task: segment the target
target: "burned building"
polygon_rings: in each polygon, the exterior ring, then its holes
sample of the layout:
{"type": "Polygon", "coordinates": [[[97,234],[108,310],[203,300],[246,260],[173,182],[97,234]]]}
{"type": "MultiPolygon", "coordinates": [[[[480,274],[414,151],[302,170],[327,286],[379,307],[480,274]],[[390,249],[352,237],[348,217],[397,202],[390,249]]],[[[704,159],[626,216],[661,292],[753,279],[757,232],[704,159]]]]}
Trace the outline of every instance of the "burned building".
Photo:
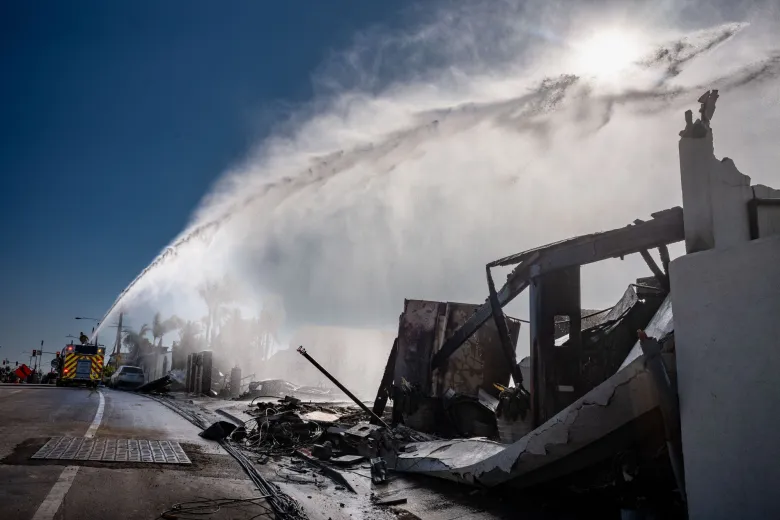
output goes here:
{"type": "Polygon", "coordinates": [[[445,424],[441,420],[442,414],[450,414],[448,421],[454,425],[455,433],[490,435],[496,427],[490,425],[491,419],[479,420],[484,414],[484,407],[474,406],[482,395],[497,399],[499,392],[497,385],[508,385],[516,362],[514,352],[520,329],[520,321],[510,318],[506,320],[511,348],[511,356],[504,350],[495,324],[488,324],[466,340],[459,351],[448,358],[446,363],[433,372],[430,367],[430,361],[439,351],[445,340],[463,325],[479,306],[470,304],[416,300],[405,300],[403,313],[399,317],[399,330],[383,384],[392,386],[394,422],[403,422],[413,428],[428,432],[436,431],[435,424],[445,424]],[[465,416],[474,420],[468,421],[465,416]]]}

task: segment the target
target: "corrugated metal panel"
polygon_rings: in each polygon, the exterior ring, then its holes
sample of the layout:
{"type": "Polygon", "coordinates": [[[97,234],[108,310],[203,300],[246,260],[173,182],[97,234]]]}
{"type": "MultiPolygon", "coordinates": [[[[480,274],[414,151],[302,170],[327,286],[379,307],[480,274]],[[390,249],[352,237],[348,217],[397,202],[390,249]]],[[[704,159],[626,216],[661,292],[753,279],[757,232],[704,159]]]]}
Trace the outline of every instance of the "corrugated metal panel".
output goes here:
{"type": "Polygon", "coordinates": [[[418,300],[405,300],[404,311],[399,320],[398,343],[398,352],[394,374],[394,381],[397,386],[403,379],[425,391],[429,390],[431,381],[429,364],[433,351],[437,321],[442,304],[438,302],[418,300]]]}
{"type": "MultiPolygon", "coordinates": [[[[671,296],[667,296],[662,304],[645,329],[645,332],[648,337],[653,337],[660,340],[670,333],[674,330],[674,323],[671,296]]],[[[638,340],[637,341],[620,367],[619,370],[623,369],[640,356],[642,355],[642,350],[638,340]]]]}

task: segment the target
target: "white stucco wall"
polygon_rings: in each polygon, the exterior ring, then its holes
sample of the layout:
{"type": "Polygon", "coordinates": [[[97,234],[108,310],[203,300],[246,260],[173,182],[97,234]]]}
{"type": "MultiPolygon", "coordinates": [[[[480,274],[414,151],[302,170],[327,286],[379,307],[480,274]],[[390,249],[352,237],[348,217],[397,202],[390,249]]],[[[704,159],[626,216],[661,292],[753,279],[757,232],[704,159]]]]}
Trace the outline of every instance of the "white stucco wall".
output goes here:
{"type": "Polygon", "coordinates": [[[172,352],[170,351],[165,353],[153,354],[146,357],[141,363],[144,370],[145,380],[147,382],[163,377],[166,373],[171,370],[172,356],[172,352]],[[167,358],[167,364],[164,362],[167,358]],[[165,369],[167,366],[167,371],[165,369]]]}
{"type": "Polygon", "coordinates": [[[780,518],[780,235],[687,255],[672,261],[670,271],[674,317],[683,448],[690,519],[780,518]]]}
{"type": "MultiPolygon", "coordinates": [[[[750,177],[741,173],[730,158],[719,160],[715,157],[713,147],[713,132],[709,129],[705,137],[680,139],[679,148],[686,242],[686,251],[690,253],[715,248],[729,247],[750,239],[747,204],[751,198],[780,198],[780,191],[761,185],[751,186],[750,177]]],[[[776,230],[780,231],[780,212],[765,209],[760,212],[760,228],[764,237],[776,230]]]]}

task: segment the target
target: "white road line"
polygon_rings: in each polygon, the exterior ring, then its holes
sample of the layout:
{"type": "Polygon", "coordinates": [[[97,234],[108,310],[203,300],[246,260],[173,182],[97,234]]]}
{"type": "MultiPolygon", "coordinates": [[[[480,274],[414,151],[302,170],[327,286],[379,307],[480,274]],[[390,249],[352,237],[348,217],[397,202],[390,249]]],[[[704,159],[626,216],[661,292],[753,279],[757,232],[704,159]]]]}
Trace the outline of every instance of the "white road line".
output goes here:
{"type": "Polygon", "coordinates": [[[13,395],[22,391],[23,390],[14,390],[16,391],[5,392],[1,392],[0,395],[5,396],[13,395]]]}
{"type": "MultiPolygon", "coordinates": [[[[68,466],[64,468],[57,481],[39,507],[32,519],[33,520],[52,520],[55,516],[74,481],[80,466],[68,466]]],[[[105,404],[105,399],[103,393],[98,391],[100,401],[94,418],[85,435],[86,438],[93,438],[102,420],[105,404]]]]}
{"type": "Polygon", "coordinates": [[[74,481],[79,468],[78,466],[67,466],[62,472],[57,481],[52,488],[49,493],[39,507],[32,520],[49,520],[53,519],[74,481]]]}
{"type": "Polygon", "coordinates": [[[95,416],[85,435],[86,438],[93,438],[96,432],[99,427],[103,417],[105,404],[105,399],[103,393],[98,390],[99,399],[99,403],[97,411],[95,416]]]}

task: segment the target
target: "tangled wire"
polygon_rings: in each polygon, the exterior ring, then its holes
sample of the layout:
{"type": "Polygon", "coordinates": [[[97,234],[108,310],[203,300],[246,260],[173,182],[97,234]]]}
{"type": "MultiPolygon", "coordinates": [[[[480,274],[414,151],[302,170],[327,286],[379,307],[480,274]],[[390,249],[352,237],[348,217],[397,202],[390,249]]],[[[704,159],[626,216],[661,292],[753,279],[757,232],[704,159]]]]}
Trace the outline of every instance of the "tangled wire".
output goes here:
{"type": "Polygon", "coordinates": [[[237,443],[243,447],[269,456],[290,455],[297,449],[317,442],[324,432],[318,423],[301,419],[297,414],[291,411],[282,411],[269,406],[258,416],[244,422],[243,427],[235,430],[230,436],[230,440],[237,443]]]}

